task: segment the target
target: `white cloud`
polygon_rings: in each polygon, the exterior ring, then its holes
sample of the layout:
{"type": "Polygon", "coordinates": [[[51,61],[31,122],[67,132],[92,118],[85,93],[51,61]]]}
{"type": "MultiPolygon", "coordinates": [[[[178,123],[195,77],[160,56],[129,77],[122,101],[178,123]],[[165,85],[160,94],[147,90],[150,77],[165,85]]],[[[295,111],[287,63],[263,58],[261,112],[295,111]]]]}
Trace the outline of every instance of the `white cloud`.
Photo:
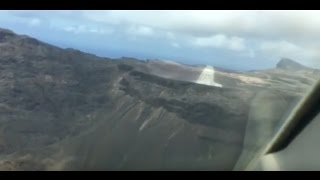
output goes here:
{"type": "Polygon", "coordinates": [[[114,32],[114,30],[109,28],[90,28],[88,31],[88,32],[98,34],[110,34],[114,32]]]}
{"type": "Polygon", "coordinates": [[[281,56],[287,56],[295,54],[305,54],[304,49],[292,43],[285,41],[265,41],[267,42],[262,42],[260,45],[260,49],[264,52],[271,54],[275,54],[281,56]]]}
{"type": "Polygon", "coordinates": [[[126,33],[127,31],[127,34],[137,36],[147,36],[149,37],[154,35],[154,30],[152,28],[145,26],[131,26],[127,29],[126,33]]]}
{"type": "Polygon", "coordinates": [[[246,55],[251,58],[255,58],[256,56],[255,51],[253,49],[249,49],[246,55]]]}
{"type": "Polygon", "coordinates": [[[119,39],[124,39],[129,40],[134,39],[145,38],[145,40],[157,38],[158,41],[151,41],[160,45],[165,41],[167,45],[174,47],[186,48],[190,48],[190,44],[197,47],[196,51],[201,52],[201,48],[216,48],[232,50],[235,58],[242,57],[247,57],[259,59],[270,59],[269,56],[278,57],[282,56],[312,62],[319,61],[320,57],[320,40],[319,36],[320,28],[320,11],[297,11],[293,10],[287,11],[282,10],[272,11],[259,10],[251,11],[241,10],[235,11],[227,10],[219,11],[187,10],[177,11],[173,10],[167,11],[127,11],[123,10],[109,11],[93,11],[50,11],[50,14],[46,11],[0,11],[0,22],[3,24],[9,24],[13,22],[16,24],[25,24],[31,26],[41,25],[44,28],[46,25],[55,24],[47,28],[62,29],[69,32],[77,34],[82,33],[88,33],[100,35],[115,33],[119,39]]]}
{"type": "Polygon", "coordinates": [[[107,28],[99,28],[89,27],[82,25],[78,25],[80,26],[68,26],[63,28],[64,31],[70,32],[76,34],[85,33],[102,34],[109,34],[113,33],[113,29],[107,28]]]}
{"type": "Polygon", "coordinates": [[[218,34],[218,35],[211,36],[209,37],[205,37],[195,38],[195,40],[193,42],[194,45],[201,47],[207,47],[220,48],[224,48],[235,51],[242,51],[246,50],[246,47],[244,39],[239,37],[227,37],[227,36],[222,34],[218,34]]]}
{"type": "Polygon", "coordinates": [[[311,11],[277,10],[239,10],[235,11],[229,10],[170,10],[164,11],[160,10],[152,11],[143,11],[145,10],[133,11],[118,10],[112,11],[98,11],[90,10],[88,11],[50,11],[50,13],[46,11],[4,11],[3,13],[12,15],[19,18],[38,18],[42,20],[58,19],[63,20],[69,20],[90,23],[125,26],[138,26],[147,27],[156,30],[164,30],[176,34],[186,34],[199,37],[208,36],[221,33],[230,36],[265,38],[269,38],[296,39],[315,39],[320,31],[320,10],[311,11]]]}
{"type": "Polygon", "coordinates": [[[176,43],[177,42],[173,42],[172,41],[171,46],[175,48],[180,48],[181,47],[180,44],[176,43]]]}
{"type": "Polygon", "coordinates": [[[29,23],[30,26],[36,26],[41,24],[41,20],[37,18],[32,18],[30,22],[29,23]]]}
{"type": "Polygon", "coordinates": [[[267,41],[261,42],[261,43],[258,50],[266,55],[270,56],[283,57],[288,57],[304,63],[308,65],[319,64],[320,56],[320,54],[318,48],[311,47],[307,46],[304,47],[300,45],[294,44],[294,43],[283,40],[279,41],[267,41]]]}
{"type": "Polygon", "coordinates": [[[82,26],[69,26],[64,28],[65,31],[70,32],[77,34],[86,32],[87,31],[85,26],[81,25],[82,26]]]}
{"type": "Polygon", "coordinates": [[[269,11],[259,10],[253,11],[240,10],[236,11],[226,10],[220,11],[216,10],[212,11],[197,10],[169,11],[118,11],[84,11],[83,13],[84,17],[90,20],[102,23],[121,24],[133,24],[146,26],[174,32],[184,33],[194,35],[208,36],[219,33],[223,33],[230,36],[237,36],[276,37],[289,37],[293,38],[302,36],[305,38],[311,38],[316,36],[320,30],[320,11],[269,11]]]}
{"type": "Polygon", "coordinates": [[[171,40],[177,39],[176,38],[176,36],[171,32],[167,32],[166,35],[167,38],[171,40]]]}
{"type": "Polygon", "coordinates": [[[252,58],[256,58],[256,54],[255,50],[254,50],[250,48],[247,49],[247,50],[240,53],[239,54],[240,56],[252,58]]]}
{"type": "Polygon", "coordinates": [[[63,30],[70,32],[74,32],[76,28],[72,26],[67,26],[69,27],[64,27],[63,30]]]}

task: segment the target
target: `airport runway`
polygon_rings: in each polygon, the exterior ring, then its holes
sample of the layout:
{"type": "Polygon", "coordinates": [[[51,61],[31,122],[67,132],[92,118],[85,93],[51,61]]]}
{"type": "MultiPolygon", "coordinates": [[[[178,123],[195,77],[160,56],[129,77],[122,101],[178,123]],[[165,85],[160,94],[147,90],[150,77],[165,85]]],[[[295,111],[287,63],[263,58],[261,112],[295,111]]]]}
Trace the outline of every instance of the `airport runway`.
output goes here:
{"type": "Polygon", "coordinates": [[[207,85],[211,86],[222,87],[222,85],[218,83],[215,82],[214,79],[215,70],[214,69],[212,66],[206,66],[203,70],[198,79],[196,83],[201,84],[207,85]]]}

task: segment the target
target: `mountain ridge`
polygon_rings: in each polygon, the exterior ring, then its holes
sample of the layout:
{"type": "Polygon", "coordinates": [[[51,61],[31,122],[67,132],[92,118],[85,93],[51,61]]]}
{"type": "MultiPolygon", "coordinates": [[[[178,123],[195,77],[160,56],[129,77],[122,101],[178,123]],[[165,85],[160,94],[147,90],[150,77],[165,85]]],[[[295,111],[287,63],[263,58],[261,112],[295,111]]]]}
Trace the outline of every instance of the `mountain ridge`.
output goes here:
{"type": "Polygon", "coordinates": [[[291,59],[287,58],[281,58],[279,62],[276,65],[277,68],[291,70],[308,70],[312,69],[312,68],[305,66],[291,59]]]}
{"type": "MultiPolygon", "coordinates": [[[[21,39],[25,39],[30,42],[36,43],[41,43],[59,49],[63,49],[68,51],[84,53],[85,54],[96,56],[95,54],[87,52],[84,52],[80,50],[72,48],[73,47],[64,48],[46,43],[47,42],[40,41],[27,35],[20,35],[9,29],[3,28],[0,27],[0,42],[3,41],[5,36],[9,36],[21,39]]],[[[275,68],[286,69],[301,69],[299,68],[304,69],[311,68],[296,62],[298,61],[291,60],[293,59],[282,57],[278,62],[275,67],[275,68]]],[[[143,61],[134,57],[128,57],[124,56],[120,58],[115,58],[118,59],[123,59],[134,60],[143,61]]],[[[232,73],[234,70],[229,69],[224,67],[215,67],[216,68],[227,72],[231,71],[232,73]]],[[[205,66],[208,64],[197,64],[191,65],[193,64],[188,64],[188,66],[205,66]]],[[[152,59],[149,61],[165,61],[167,60],[156,59],[152,59]]],[[[100,57],[102,58],[111,59],[108,57],[100,57]]],[[[174,61],[171,61],[179,64],[181,64],[174,61]]],[[[244,72],[242,71],[236,71],[237,72],[244,72]]],[[[149,60],[145,60],[146,62],[149,60]]]]}
{"type": "MultiPolygon", "coordinates": [[[[15,35],[11,38],[4,37],[0,44],[0,170],[151,170],[167,169],[172,170],[231,170],[240,157],[245,143],[247,122],[257,120],[272,121],[271,127],[277,127],[287,107],[300,98],[308,84],[285,72],[265,72],[237,74],[227,73],[217,70],[215,80],[224,86],[220,88],[194,83],[202,72],[201,66],[194,69],[187,66],[161,62],[146,62],[128,58],[114,59],[104,58],[72,49],[64,49],[22,36],[15,35]],[[266,118],[264,111],[273,112],[266,118]]],[[[248,137],[259,137],[256,133],[248,137]]]]}

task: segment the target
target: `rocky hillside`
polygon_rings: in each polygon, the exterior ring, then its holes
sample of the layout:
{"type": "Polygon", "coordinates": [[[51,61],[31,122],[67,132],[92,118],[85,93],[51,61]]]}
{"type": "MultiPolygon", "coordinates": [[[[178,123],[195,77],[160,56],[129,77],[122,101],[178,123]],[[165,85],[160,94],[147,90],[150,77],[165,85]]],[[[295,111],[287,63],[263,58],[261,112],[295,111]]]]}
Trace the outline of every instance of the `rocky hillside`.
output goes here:
{"type": "Polygon", "coordinates": [[[19,34],[0,28],[0,170],[232,170],[243,150],[249,119],[261,119],[263,108],[271,113],[272,128],[279,126],[279,119],[283,118],[288,107],[301,97],[301,93],[288,93],[287,89],[297,92],[305,92],[308,86],[289,86],[282,84],[269,83],[257,85],[244,78],[248,77],[263,79],[266,73],[269,77],[276,78],[270,72],[235,74],[217,71],[217,81],[227,86],[222,88],[202,85],[194,83],[202,68],[156,61],[142,61],[130,58],[112,59],[99,57],[72,49],[62,49],[19,34]],[[260,104],[264,101],[270,102],[266,108],[260,104]],[[272,102],[280,102],[276,106],[272,106],[272,102]]]}
{"type": "Polygon", "coordinates": [[[298,63],[290,59],[286,58],[282,58],[277,64],[276,67],[281,69],[294,70],[306,70],[311,69],[298,63]]]}

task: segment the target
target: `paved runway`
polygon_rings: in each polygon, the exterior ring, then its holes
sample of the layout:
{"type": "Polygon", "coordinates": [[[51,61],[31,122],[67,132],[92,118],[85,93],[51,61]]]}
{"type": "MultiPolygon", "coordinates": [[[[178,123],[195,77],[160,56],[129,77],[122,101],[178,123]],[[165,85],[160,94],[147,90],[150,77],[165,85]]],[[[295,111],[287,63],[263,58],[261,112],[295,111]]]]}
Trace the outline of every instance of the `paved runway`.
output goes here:
{"type": "Polygon", "coordinates": [[[207,85],[211,86],[222,87],[222,85],[218,83],[217,84],[214,80],[214,76],[215,72],[213,67],[211,66],[206,66],[203,70],[199,77],[199,78],[196,83],[201,84],[207,85]]]}

